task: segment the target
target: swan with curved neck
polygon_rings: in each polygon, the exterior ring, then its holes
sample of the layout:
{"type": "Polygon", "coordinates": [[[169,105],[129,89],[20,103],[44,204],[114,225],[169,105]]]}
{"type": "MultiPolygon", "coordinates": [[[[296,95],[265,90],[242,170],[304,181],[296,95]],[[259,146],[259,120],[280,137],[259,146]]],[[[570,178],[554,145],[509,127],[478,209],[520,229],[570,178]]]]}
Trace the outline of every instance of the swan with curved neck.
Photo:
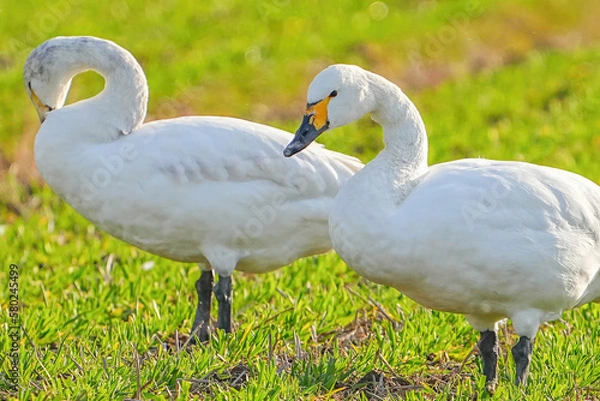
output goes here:
{"type": "Polygon", "coordinates": [[[426,307],[465,315],[473,327],[482,333],[479,345],[488,391],[496,389],[498,352],[497,326],[502,319],[510,318],[520,339],[512,351],[516,364],[516,384],[525,383],[528,375],[533,340],[541,323],[561,317],[563,311],[590,302],[600,302],[600,186],[580,176],[561,170],[525,163],[467,159],[431,166],[427,166],[427,136],[423,122],[415,106],[397,86],[382,77],[355,66],[333,65],[318,74],[309,87],[307,112],[294,138],[283,152],[288,157],[301,151],[323,132],[352,122],[369,113],[384,129],[385,148],[341,189],[335,200],[330,217],[330,233],[334,249],[349,266],[368,279],[394,287],[426,307]]]}
{"type": "Polygon", "coordinates": [[[199,262],[203,272],[196,284],[199,299],[192,331],[202,340],[208,339],[214,270],[220,278],[214,289],[219,305],[218,327],[231,332],[232,272],[236,270],[258,273],[271,271],[306,256],[328,251],[331,247],[328,231],[328,216],[336,191],[363,165],[355,159],[314,146],[302,160],[284,162],[279,152],[291,138],[290,134],[271,127],[228,117],[185,117],[144,123],[148,98],[148,87],[142,68],[129,52],[110,41],[91,37],[58,37],[47,41],[32,51],[24,67],[25,85],[42,121],[35,143],[35,160],[42,177],[72,207],[107,233],[149,252],[181,262],[199,262]],[[92,98],[63,106],[73,77],[86,70],[94,70],[105,78],[105,90],[92,98]]]}

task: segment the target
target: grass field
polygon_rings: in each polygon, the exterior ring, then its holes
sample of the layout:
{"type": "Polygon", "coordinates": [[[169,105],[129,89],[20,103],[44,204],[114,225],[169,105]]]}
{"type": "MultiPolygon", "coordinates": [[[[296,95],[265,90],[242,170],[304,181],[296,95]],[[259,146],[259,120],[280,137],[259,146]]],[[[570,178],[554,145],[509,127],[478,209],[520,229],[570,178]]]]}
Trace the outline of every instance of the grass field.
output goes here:
{"type": "MultiPolygon", "coordinates": [[[[488,399],[476,351],[471,353],[479,336],[461,316],[427,310],[396,291],[363,280],[333,254],[302,260],[269,275],[234,275],[234,315],[237,331],[228,337],[219,333],[206,345],[185,349],[182,344],[191,326],[196,299],[193,285],[200,268],[154,257],[102,233],[76,213],[40,181],[32,162],[32,146],[39,123],[21,80],[23,62],[33,47],[52,36],[88,34],[108,38],[127,48],[138,58],[147,73],[151,94],[148,120],[188,114],[232,115],[292,130],[300,123],[306,88],[315,73],[332,62],[354,63],[384,75],[400,85],[420,109],[430,134],[430,163],[470,157],[529,161],[574,171],[600,184],[600,3],[593,0],[423,1],[304,1],[300,5],[290,0],[179,2],[119,1],[93,4],[75,0],[59,0],[52,5],[36,0],[0,4],[0,284],[0,399],[33,400],[184,400],[191,399],[240,400],[363,400],[404,399],[409,400],[488,399]],[[9,353],[9,264],[18,264],[20,309],[23,337],[20,341],[20,396],[8,389],[9,353]]],[[[514,366],[509,352],[516,339],[509,325],[501,331],[500,385],[494,400],[600,400],[600,305],[594,304],[564,313],[564,319],[543,326],[536,340],[529,385],[525,390],[512,385],[514,366]]],[[[329,133],[321,138],[328,147],[370,161],[382,147],[381,129],[367,118],[358,123],[329,133]]],[[[69,101],[88,97],[102,89],[102,80],[91,72],[76,78],[69,101]]]]}

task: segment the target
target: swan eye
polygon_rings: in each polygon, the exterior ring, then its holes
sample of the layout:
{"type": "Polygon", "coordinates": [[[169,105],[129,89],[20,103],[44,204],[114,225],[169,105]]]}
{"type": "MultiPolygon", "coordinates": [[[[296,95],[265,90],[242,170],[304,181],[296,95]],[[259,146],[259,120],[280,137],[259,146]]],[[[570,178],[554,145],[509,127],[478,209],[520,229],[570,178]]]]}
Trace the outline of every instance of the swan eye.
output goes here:
{"type": "Polygon", "coordinates": [[[333,90],[330,94],[329,97],[331,98],[336,97],[338,93],[337,94],[337,90],[333,90]]]}

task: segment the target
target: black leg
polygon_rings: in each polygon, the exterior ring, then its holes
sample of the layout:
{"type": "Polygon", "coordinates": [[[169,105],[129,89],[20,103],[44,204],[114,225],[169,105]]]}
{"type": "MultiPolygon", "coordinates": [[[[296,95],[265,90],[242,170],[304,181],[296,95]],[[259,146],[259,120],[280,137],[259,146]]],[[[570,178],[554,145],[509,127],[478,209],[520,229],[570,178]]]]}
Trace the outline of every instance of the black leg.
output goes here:
{"type": "Polygon", "coordinates": [[[521,336],[518,342],[512,349],[512,354],[515,361],[516,367],[516,381],[515,381],[517,385],[521,384],[525,387],[529,371],[529,366],[531,361],[532,349],[532,341],[527,337],[521,336]]]}
{"type": "Polygon", "coordinates": [[[218,301],[218,311],[217,328],[222,329],[227,333],[231,333],[232,329],[232,280],[231,276],[219,276],[219,280],[214,289],[215,295],[218,301]]]}
{"type": "MultiPolygon", "coordinates": [[[[213,270],[203,270],[200,277],[196,282],[196,287],[198,299],[196,314],[191,333],[192,338],[195,334],[202,343],[208,341],[210,332],[210,317],[212,294],[214,279],[213,270]]],[[[193,339],[189,342],[193,343],[193,339]]]]}
{"type": "Polygon", "coordinates": [[[486,388],[488,392],[492,394],[495,392],[497,384],[497,375],[498,353],[499,349],[497,332],[491,330],[481,331],[481,335],[478,346],[483,365],[483,372],[486,378],[486,388]]]}

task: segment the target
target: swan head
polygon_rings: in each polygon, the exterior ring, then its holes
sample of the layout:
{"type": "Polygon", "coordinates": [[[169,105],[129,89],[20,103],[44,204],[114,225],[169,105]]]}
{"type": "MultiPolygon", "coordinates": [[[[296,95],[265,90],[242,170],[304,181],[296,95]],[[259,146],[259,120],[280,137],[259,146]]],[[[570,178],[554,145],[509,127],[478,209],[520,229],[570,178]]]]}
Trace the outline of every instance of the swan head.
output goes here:
{"type": "Polygon", "coordinates": [[[26,61],[24,69],[24,78],[26,89],[35,107],[41,122],[43,122],[51,111],[63,107],[71,84],[71,77],[65,77],[64,62],[58,53],[59,49],[59,38],[54,38],[45,42],[32,51],[26,61]]]}
{"type": "Polygon", "coordinates": [[[345,125],[357,120],[373,110],[375,102],[369,86],[368,72],[358,66],[338,64],[327,67],[316,76],[309,87],[307,97],[307,105],[303,120],[293,139],[284,150],[284,156],[289,157],[303,150],[321,134],[327,130],[345,125]]]}

